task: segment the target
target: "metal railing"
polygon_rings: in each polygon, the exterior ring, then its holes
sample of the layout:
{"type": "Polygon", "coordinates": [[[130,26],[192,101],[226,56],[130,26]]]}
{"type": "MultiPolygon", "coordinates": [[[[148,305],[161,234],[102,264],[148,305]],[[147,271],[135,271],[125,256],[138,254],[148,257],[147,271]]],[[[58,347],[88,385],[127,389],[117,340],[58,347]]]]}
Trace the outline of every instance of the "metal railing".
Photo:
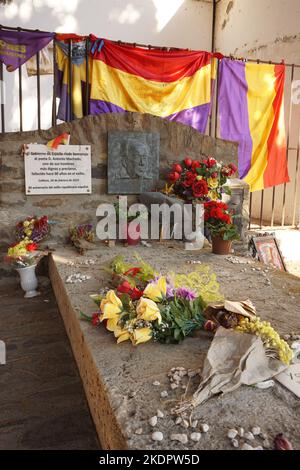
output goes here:
{"type": "MultiPolygon", "coordinates": [[[[255,221],[260,228],[267,225],[273,227],[276,225],[282,226],[296,226],[300,220],[297,220],[299,172],[300,170],[299,158],[300,152],[300,123],[293,118],[293,104],[290,92],[290,101],[287,120],[287,159],[290,160],[291,156],[291,152],[296,152],[295,170],[289,183],[272,188],[271,207],[271,211],[266,214],[265,207],[265,190],[260,191],[255,193],[256,200],[258,192],[260,200],[258,217],[256,216],[254,221],[253,206],[253,193],[250,194],[250,202],[249,206],[250,220],[249,229],[251,226],[251,222],[255,221]],[[290,139],[292,127],[298,134],[297,145],[294,147],[290,145],[290,139]],[[292,197],[293,201],[289,208],[289,213],[287,213],[287,194],[288,190],[293,193],[292,197]],[[278,208],[281,213],[281,221],[277,220],[275,225],[275,208],[278,208]],[[281,203],[276,197],[277,193],[282,193],[281,203]],[[286,222],[288,216],[290,223],[286,222]]],[[[207,134],[214,137],[219,137],[218,106],[218,100],[217,98],[219,89],[218,70],[218,63],[217,68],[215,87],[215,91],[213,97],[212,109],[207,128],[207,134]]],[[[37,129],[41,130],[41,85],[40,62],[40,53],[36,52],[36,65],[37,69],[36,78],[36,91],[37,129]]],[[[86,72],[86,82],[83,112],[84,117],[89,114],[89,62],[88,58],[89,42],[89,38],[85,36],[86,46],[85,56],[86,72]]],[[[12,74],[18,74],[19,122],[19,130],[23,132],[23,98],[22,75],[22,65],[12,74]]],[[[72,113],[72,88],[73,84],[72,75],[72,50],[73,44],[70,38],[68,46],[68,52],[69,80],[68,84],[69,114],[71,121],[72,113]]],[[[287,77],[286,88],[291,92],[293,82],[295,73],[295,69],[300,69],[300,65],[296,64],[285,64],[288,72],[287,77]]],[[[52,106],[52,125],[56,125],[57,121],[56,90],[56,75],[54,72],[53,77],[52,106]]],[[[144,47],[151,49],[178,50],[178,48],[171,48],[154,46],[142,44],[125,43],[117,40],[116,43],[144,47]]],[[[1,133],[6,132],[5,105],[1,100],[0,115],[1,113],[1,133]]],[[[6,30],[25,31],[41,31],[31,29],[7,27],[0,25],[0,29],[6,30]]],[[[0,75],[1,89],[4,88],[3,62],[0,62],[0,75]]],[[[266,63],[275,65],[280,64],[277,62],[266,61],[260,60],[248,59],[246,61],[266,63]]],[[[56,42],[54,39],[53,44],[53,67],[55,67],[56,42]]]]}

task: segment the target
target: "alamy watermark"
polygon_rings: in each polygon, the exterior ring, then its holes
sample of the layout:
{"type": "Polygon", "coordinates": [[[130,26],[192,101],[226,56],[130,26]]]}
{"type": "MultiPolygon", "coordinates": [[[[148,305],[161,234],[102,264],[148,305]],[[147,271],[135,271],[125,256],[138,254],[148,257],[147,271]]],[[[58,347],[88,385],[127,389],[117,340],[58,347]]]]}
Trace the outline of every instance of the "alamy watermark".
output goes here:
{"type": "Polygon", "coordinates": [[[148,209],[144,204],[138,203],[128,206],[127,196],[119,196],[118,205],[118,211],[115,204],[105,203],[99,205],[96,212],[97,217],[102,217],[96,227],[96,235],[101,240],[116,239],[125,240],[128,236],[133,239],[141,238],[143,240],[158,240],[162,238],[166,240],[170,239],[185,240],[185,249],[189,250],[202,249],[204,241],[204,208],[203,204],[192,204],[176,203],[169,205],[165,203],[161,204],[151,204],[148,209]]]}
{"type": "Polygon", "coordinates": [[[2,365],[6,364],[6,346],[4,342],[5,341],[0,340],[0,365],[2,365]]]}

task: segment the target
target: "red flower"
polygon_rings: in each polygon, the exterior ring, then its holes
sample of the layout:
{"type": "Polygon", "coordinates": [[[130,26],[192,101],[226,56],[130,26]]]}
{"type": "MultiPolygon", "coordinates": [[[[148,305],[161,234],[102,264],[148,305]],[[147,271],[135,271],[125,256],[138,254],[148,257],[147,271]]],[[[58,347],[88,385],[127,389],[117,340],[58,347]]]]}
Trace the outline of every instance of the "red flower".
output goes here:
{"type": "Polygon", "coordinates": [[[186,178],[182,185],[187,188],[188,187],[192,186],[192,185],[196,179],[196,177],[197,175],[191,171],[188,171],[186,174],[186,178]]]}
{"type": "Polygon", "coordinates": [[[217,178],[218,175],[217,172],[213,172],[211,175],[212,178],[217,178]]]}
{"type": "Polygon", "coordinates": [[[141,271],[141,268],[137,267],[133,267],[131,268],[125,272],[123,273],[126,277],[126,275],[130,275],[134,277],[141,271]]]}
{"type": "Polygon", "coordinates": [[[119,285],[117,289],[118,293],[123,293],[128,294],[131,298],[133,300],[137,300],[143,295],[143,291],[142,291],[135,287],[132,287],[130,283],[128,281],[124,281],[121,285],[119,285]]]}
{"type": "Polygon", "coordinates": [[[191,165],[193,170],[195,170],[195,169],[200,167],[201,166],[199,161],[195,160],[191,163],[193,164],[191,165]]]}
{"type": "Polygon", "coordinates": [[[205,196],[208,192],[208,186],[206,181],[202,179],[203,180],[196,181],[193,183],[192,188],[194,197],[201,197],[205,196]]]}
{"type": "Polygon", "coordinates": [[[93,326],[97,326],[100,322],[100,320],[99,313],[93,313],[92,315],[92,319],[91,321],[93,326]]]}
{"type": "Polygon", "coordinates": [[[169,172],[168,178],[170,182],[175,182],[180,178],[180,174],[177,172],[171,172],[170,174],[169,172]]]}
{"type": "Polygon", "coordinates": [[[208,168],[212,168],[217,162],[214,158],[210,157],[208,157],[207,162],[207,164],[208,168]]]}
{"type": "Polygon", "coordinates": [[[31,243],[27,245],[26,246],[26,250],[31,252],[36,250],[38,247],[39,246],[35,243],[31,243]]]}
{"type": "Polygon", "coordinates": [[[233,173],[232,174],[236,173],[237,169],[237,166],[232,163],[231,163],[228,165],[230,169],[231,169],[233,173]]]}
{"type": "Polygon", "coordinates": [[[174,172],[181,173],[182,171],[182,166],[180,164],[176,164],[174,163],[172,167],[174,171],[174,172]]]}
{"type": "Polygon", "coordinates": [[[191,167],[192,163],[192,159],[190,157],[186,157],[184,160],[184,163],[186,167],[191,167]]]}

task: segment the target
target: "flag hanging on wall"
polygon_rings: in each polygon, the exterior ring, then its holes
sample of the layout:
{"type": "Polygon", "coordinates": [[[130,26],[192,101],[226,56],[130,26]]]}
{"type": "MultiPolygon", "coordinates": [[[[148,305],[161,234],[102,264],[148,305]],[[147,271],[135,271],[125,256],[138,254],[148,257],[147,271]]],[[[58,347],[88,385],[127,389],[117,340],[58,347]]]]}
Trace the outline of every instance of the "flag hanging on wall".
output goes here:
{"type": "Polygon", "coordinates": [[[93,59],[91,77],[90,113],[95,114],[111,112],[130,112],[148,113],[191,126],[204,134],[210,110],[211,94],[211,88],[214,71],[212,53],[197,51],[149,49],[116,44],[108,40],[101,40],[94,38],[96,42],[96,48],[90,48],[93,59]]]}
{"type": "Polygon", "coordinates": [[[41,32],[13,31],[0,29],[0,61],[4,63],[7,67],[8,71],[13,71],[23,64],[35,54],[46,46],[54,37],[55,33],[47,32],[41,32]]]}
{"type": "Polygon", "coordinates": [[[283,97],[284,91],[285,65],[280,65],[251,63],[226,59],[222,59],[219,66],[219,89],[218,104],[220,123],[220,132],[221,138],[239,142],[239,176],[249,184],[251,192],[258,190],[289,182],[286,153],[285,125],[284,120],[284,102],[283,97]]]}

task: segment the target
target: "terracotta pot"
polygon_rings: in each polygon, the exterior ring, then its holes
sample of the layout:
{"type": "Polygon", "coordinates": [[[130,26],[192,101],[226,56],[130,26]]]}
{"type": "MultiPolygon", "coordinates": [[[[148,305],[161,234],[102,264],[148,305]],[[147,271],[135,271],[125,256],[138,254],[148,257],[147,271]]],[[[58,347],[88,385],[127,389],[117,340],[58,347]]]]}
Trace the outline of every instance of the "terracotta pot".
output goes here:
{"type": "Polygon", "coordinates": [[[225,255],[230,254],[231,252],[232,241],[230,240],[224,240],[220,237],[215,236],[214,238],[212,235],[212,251],[214,254],[225,255]]]}

